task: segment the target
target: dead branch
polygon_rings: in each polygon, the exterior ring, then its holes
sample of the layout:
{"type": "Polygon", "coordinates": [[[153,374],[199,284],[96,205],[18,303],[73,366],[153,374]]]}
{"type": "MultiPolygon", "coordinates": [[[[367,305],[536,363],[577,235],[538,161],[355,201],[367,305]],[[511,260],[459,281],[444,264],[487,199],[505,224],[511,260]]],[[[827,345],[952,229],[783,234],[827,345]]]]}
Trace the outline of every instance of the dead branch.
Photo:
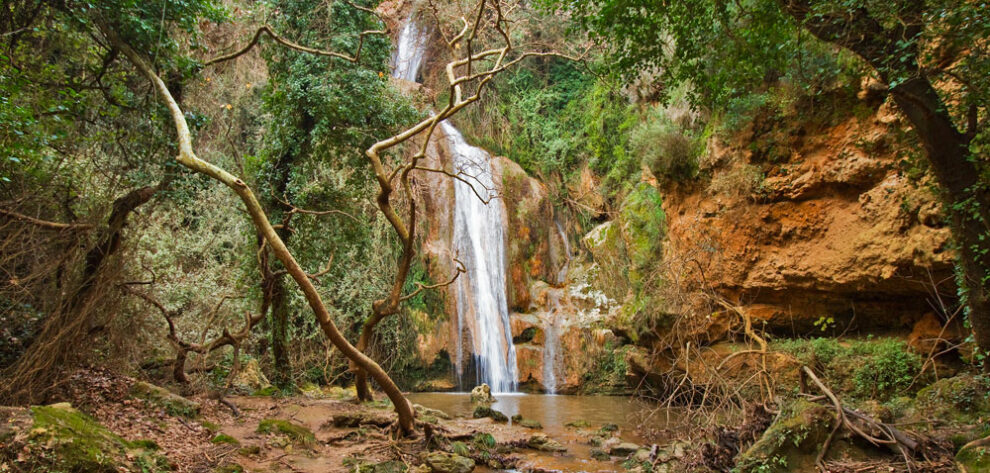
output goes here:
{"type": "MultiPolygon", "coordinates": [[[[245,54],[258,44],[262,36],[266,35],[276,42],[288,48],[305,53],[319,56],[332,57],[355,63],[359,61],[366,37],[370,35],[386,35],[389,33],[387,27],[379,30],[371,30],[363,31],[358,35],[359,41],[355,53],[351,55],[330,50],[326,50],[304,46],[287,39],[278,34],[267,24],[258,28],[250,41],[241,49],[235,52],[206,61],[203,65],[208,66],[237,58],[245,54]]],[[[363,10],[367,11],[367,9],[361,8],[363,10]]]]}
{"type": "Polygon", "coordinates": [[[173,376],[176,381],[182,383],[188,383],[185,368],[185,363],[189,352],[205,355],[228,345],[237,348],[250,334],[252,329],[262,321],[265,314],[252,315],[246,312],[244,319],[244,325],[239,331],[231,333],[227,327],[223,328],[220,336],[208,342],[202,342],[206,332],[215,320],[218,313],[223,304],[231,296],[224,296],[211,310],[209,315],[210,319],[203,331],[203,336],[200,343],[193,343],[182,340],[178,335],[174,319],[181,315],[187,309],[183,308],[170,310],[162,303],[148,293],[137,291],[126,285],[117,286],[125,293],[139,298],[155,307],[165,319],[168,327],[167,339],[176,351],[176,356],[173,365],[173,376]]]}
{"type": "Polygon", "coordinates": [[[13,211],[4,209],[0,209],[0,214],[15,219],[46,229],[53,230],[65,230],[82,231],[94,229],[94,225],[90,224],[72,223],[65,223],[49,221],[35,218],[13,211]]]}
{"type": "Polygon", "coordinates": [[[466,273],[466,269],[462,261],[456,258],[454,260],[457,264],[454,275],[448,280],[444,282],[432,285],[424,285],[418,282],[416,283],[417,289],[413,292],[402,297],[400,300],[405,301],[414,297],[424,290],[431,290],[449,286],[455,282],[461,274],[466,273]]]}

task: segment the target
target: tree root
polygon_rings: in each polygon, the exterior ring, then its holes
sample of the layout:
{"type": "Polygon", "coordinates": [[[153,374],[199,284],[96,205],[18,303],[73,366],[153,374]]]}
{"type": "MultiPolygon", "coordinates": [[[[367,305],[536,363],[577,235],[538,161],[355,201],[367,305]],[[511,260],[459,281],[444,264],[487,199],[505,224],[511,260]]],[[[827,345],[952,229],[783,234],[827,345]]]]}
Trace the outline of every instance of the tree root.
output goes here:
{"type": "Polygon", "coordinates": [[[912,471],[912,457],[919,452],[920,443],[904,432],[889,424],[878,421],[864,414],[843,406],[837,396],[806,366],[802,366],[802,378],[806,377],[812,381],[831,403],[836,413],[836,424],[824,443],[816,460],[817,465],[822,472],[827,471],[824,460],[833,439],[840,428],[844,427],[854,434],[876,446],[884,446],[903,456],[909,471],[912,471]],[[861,423],[871,432],[879,432],[875,435],[866,431],[854,422],[853,419],[861,423]]]}

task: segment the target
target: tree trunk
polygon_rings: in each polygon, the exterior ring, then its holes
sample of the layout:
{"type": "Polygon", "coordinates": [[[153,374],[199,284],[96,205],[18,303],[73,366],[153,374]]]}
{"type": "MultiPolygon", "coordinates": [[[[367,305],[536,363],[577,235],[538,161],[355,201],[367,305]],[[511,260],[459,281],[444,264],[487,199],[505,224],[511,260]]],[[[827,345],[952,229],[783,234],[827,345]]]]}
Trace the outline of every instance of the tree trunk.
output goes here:
{"type": "MultiPolygon", "coordinates": [[[[288,291],[282,274],[276,274],[271,282],[271,340],[274,368],[273,382],[277,387],[286,388],[292,381],[292,370],[289,354],[289,326],[291,313],[289,304],[288,291]]],[[[315,127],[315,121],[309,113],[302,111],[299,128],[303,135],[298,149],[290,149],[275,163],[274,170],[277,176],[273,188],[274,196],[268,199],[269,212],[274,213],[277,208],[287,212],[292,210],[278,199],[290,199],[289,188],[293,164],[299,160],[298,158],[308,153],[311,133],[315,127]]],[[[283,226],[275,231],[287,245],[292,233],[289,227],[292,214],[283,219],[283,226]]]]}
{"type": "Polygon", "coordinates": [[[274,366],[274,370],[272,383],[280,388],[286,388],[291,382],[291,365],[288,353],[288,339],[289,311],[287,291],[282,275],[277,275],[272,282],[271,317],[271,341],[274,366]]]}
{"type": "MultiPolygon", "coordinates": [[[[366,354],[375,328],[383,316],[379,314],[374,310],[372,316],[363,324],[362,331],[356,346],[357,349],[366,354]]],[[[363,402],[374,400],[374,396],[367,379],[367,373],[359,367],[354,367],[355,377],[355,386],[358,400],[363,402]]]]}
{"type": "MultiPolygon", "coordinates": [[[[906,114],[922,141],[933,172],[944,194],[945,205],[958,253],[958,282],[963,290],[964,300],[977,346],[984,354],[990,349],[990,299],[988,295],[988,278],[990,274],[990,248],[985,240],[990,230],[990,195],[986,186],[980,183],[980,170],[969,150],[969,139],[956,128],[935,89],[927,79],[918,76],[892,89],[893,98],[901,110],[906,114]]],[[[990,362],[983,362],[983,370],[990,370],[990,362]]]]}

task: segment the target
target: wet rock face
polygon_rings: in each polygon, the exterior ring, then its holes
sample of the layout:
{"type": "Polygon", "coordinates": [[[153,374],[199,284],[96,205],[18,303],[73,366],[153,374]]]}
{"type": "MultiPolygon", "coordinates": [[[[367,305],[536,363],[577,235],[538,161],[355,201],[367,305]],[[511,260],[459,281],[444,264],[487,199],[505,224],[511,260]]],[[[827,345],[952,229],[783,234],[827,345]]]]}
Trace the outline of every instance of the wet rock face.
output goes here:
{"type": "Polygon", "coordinates": [[[779,146],[787,152],[774,162],[763,161],[747,147],[747,139],[733,139],[727,147],[714,149],[712,161],[724,163],[713,167],[712,187],[701,186],[663,191],[669,234],[663,258],[670,261],[697,261],[699,265],[684,265],[691,287],[709,286],[743,307],[757,322],[780,334],[807,333],[816,329],[815,322],[830,318],[842,329],[853,320],[857,328],[899,328],[907,330],[931,308],[927,303],[931,281],[950,281],[942,286],[943,293],[952,293],[949,231],[941,221],[937,199],[905,177],[897,165],[901,151],[891,139],[899,125],[886,119],[890,112],[883,107],[876,115],[864,118],[851,117],[838,124],[789,137],[779,146]],[[716,190],[716,182],[731,182],[732,172],[742,166],[751,166],[762,179],[751,191],[731,192],[716,190]],[[695,266],[704,268],[704,276],[695,266]]]}

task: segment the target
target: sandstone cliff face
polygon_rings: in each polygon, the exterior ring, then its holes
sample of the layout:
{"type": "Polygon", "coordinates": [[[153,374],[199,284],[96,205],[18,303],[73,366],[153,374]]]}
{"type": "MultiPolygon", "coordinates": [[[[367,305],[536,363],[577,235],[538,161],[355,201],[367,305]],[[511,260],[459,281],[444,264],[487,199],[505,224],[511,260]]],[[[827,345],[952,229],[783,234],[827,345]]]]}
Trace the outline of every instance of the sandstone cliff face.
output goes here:
{"type": "Polygon", "coordinates": [[[774,332],[785,334],[805,334],[823,327],[878,329],[904,329],[930,310],[932,282],[941,283],[941,291],[952,295],[949,230],[943,226],[935,198],[909,182],[897,164],[911,150],[894,144],[890,138],[906,125],[885,105],[873,115],[863,118],[850,117],[838,124],[817,129],[800,129],[782,139],[784,154],[776,163],[760,161],[744,140],[712,151],[713,185],[671,190],[664,194],[670,232],[664,260],[683,262],[689,281],[685,288],[711,289],[742,306],[748,314],[774,332]],[[766,177],[753,188],[741,190],[725,183],[745,185],[740,169],[763,173],[766,177]]]}

